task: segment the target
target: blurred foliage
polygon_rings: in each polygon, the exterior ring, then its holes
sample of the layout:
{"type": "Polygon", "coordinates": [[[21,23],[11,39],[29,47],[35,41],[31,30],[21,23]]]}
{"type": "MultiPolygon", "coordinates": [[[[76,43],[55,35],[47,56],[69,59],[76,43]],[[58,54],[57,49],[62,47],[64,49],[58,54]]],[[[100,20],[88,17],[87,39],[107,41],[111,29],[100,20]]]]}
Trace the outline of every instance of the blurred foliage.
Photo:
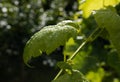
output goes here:
{"type": "MultiPolygon", "coordinates": [[[[83,0],[77,0],[79,1],[73,0],[0,0],[0,82],[50,82],[56,74],[55,68],[56,69],[55,65],[57,61],[61,61],[63,56],[62,55],[63,53],[67,55],[68,56],[74,52],[77,48],[92,32],[97,26],[93,16],[89,15],[91,11],[91,8],[90,11],[86,16],[89,18],[82,18],[82,11],[77,9],[81,6],[81,2],[85,1],[83,0]],[[44,55],[35,59],[36,60],[32,59],[31,64],[35,66],[35,68],[29,68],[25,66],[22,59],[23,49],[27,40],[36,32],[42,28],[43,26],[52,25],[58,23],[59,21],[66,20],[66,19],[75,20],[79,21],[81,25],[80,28],[79,33],[80,33],[76,40],[70,39],[66,44],[64,48],[62,46],[58,48],[49,56],[44,55]]],[[[98,38],[92,42],[89,43],[84,47],[82,49],[71,63],[72,65],[73,63],[73,68],[77,69],[83,73],[87,78],[91,82],[120,82],[120,60],[119,56],[113,46],[108,40],[108,38],[106,38],[108,35],[106,30],[104,30],[98,38]]],[[[117,13],[120,15],[120,4],[118,4],[115,8],[117,13]]],[[[84,9],[88,9],[88,6],[87,8],[85,7],[84,9]]],[[[94,9],[96,7],[93,7],[93,11],[94,9]]]]}
{"type": "Polygon", "coordinates": [[[77,9],[77,1],[72,0],[68,1],[70,0],[0,0],[0,82],[4,82],[2,81],[9,82],[41,82],[39,81],[45,82],[49,82],[54,76],[55,70],[52,68],[57,60],[61,60],[62,59],[60,54],[61,54],[62,47],[58,48],[53,54],[53,56],[47,56],[45,55],[41,57],[34,61],[34,59],[32,64],[36,65],[35,66],[35,68],[31,69],[25,66],[24,65],[22,57],[24,47],[26,42],[30,37],[32,35],[37,31],[41,29],[43,26],[55,24],[59,21],[67,19],[73,19],[73,15],[74,13],[77,9]],[[54,74],[53,72],[54,70],[54,74]]]}

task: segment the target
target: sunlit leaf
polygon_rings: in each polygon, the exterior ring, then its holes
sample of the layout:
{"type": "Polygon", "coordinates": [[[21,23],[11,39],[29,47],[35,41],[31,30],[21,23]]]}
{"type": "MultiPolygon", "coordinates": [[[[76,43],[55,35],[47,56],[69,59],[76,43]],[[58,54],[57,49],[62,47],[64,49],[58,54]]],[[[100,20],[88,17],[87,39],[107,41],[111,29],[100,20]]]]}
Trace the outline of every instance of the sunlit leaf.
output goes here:
{"type": "Polygon", "coordinates": [[[87,79],[91,82],[102,82],[103,77],[105,76],[105,72],[103,68],[100,68],[96,71],[89,71],[87,75],[86,76],[87,79]]]}
{"type": "Polygon", "coordinates": [[[64,21],[63,21],[57,24],[57,25],[61,26],[68,25],[72,26],[79,30],[80,28],[79,24],[77,23],[80,23],[76,21],[66,20],[64,21]]]}
{"type": "Polygon", "coordinates": [[[120,0],[87,0],[82,4],[81,4],[79,8],[82,9],[83,13],[83,16],[86,18],[88,18],[93,10],[98,10],[105,7],[109,6],[113,6],[117,5],[120,1],[120,0]]]}
{"type": "Polygon", "coordinates": [[[47,26],[45,27],[41,30],[33,35],[29,41],[27,43],[24,50],[24,62],[27,63],[32,57],[36,57],[41,55],[42,53],[43,52],[47,52],[45,53],[50,54],[52,52],[58,47],[65,44],[66,42],[66,40],[67,42],[69,38],[74,37],[76,36],[77,30],[73,27],[69,25],[62,25],[64,26],[58,25],[50,25],[52,26],[47,26]]]}
{"type": "Polygon", "coordinates": [[[63,54],[69,56],[73,54],[78,47],[79,45],[75,42],[73,38],[70,38],[66,44],[64,48],[63,54]]]}

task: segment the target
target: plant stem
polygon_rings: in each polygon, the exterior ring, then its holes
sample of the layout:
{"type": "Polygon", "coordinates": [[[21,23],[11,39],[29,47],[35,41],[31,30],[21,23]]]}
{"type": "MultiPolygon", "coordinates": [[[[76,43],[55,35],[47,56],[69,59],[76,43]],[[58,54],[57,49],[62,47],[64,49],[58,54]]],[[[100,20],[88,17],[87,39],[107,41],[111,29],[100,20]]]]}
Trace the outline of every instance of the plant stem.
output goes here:
{"type": "Polygon", "coordinates": [[[76,56],[79,51],[87,42],[87,40],[83,42],[73,54],[67,61],[71,60],[76,56]]]}
{"type": "Polygon", "coordinates": [[[58,73],[53,80],[56,80],[60,75],[63,71],[63,69],[61,69],[58,73]]]}
{"type": "Polygon", "coordinates": [[[66,62],[66,55],[64,55],[64,62],[66,62]]]}
{"type": "MultiPolygon", "coordinates": [[[[72,60],[77,54],[80,50],[87,42],[92,41],[97,38],[96,37],[98,37],[99,35],[103,31],[104,28],[101,29],[101,28],[98,27],[91,33],[91,35],[79,46],[78,49],[72,54],[71,57],[67,59],[67,61],[66,62],[72,60]],[[97,34],[96,33],[97,33],[97,34]],[[96,34],[96,35],[95,34],[96,34]]],[[[60,70],[54,79],[55,81],[61,74],[63,72],[63,69],[60,70]]],[[[66,60],[66,58],[64,57],[64,61],[66,60]]]]}
{"type": "Polygon", "coordinates": [[[67,59],[67,61],[72,60],[77,54],[80,50],[87,42],[92,41],[96,39],[96,37],[98,37],[100,33],[103,31],[104,28],[101,29],[101,28],[98,27],[91,34],[78,48],[72,55],[69,59],[67,59]],[[97,34],[94,36],[94,35],[97,32],[97,34]],[[98,32],[99,31],[99,32],[98,32]],[[94,37],[93,37],[94,36],[94,37]]]}

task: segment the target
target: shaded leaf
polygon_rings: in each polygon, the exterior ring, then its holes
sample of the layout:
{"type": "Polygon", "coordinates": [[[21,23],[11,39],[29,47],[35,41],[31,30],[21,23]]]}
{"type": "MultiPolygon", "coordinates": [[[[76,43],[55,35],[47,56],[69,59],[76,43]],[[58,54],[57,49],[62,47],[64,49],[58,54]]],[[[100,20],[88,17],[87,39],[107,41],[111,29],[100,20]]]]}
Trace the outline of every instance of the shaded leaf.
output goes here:
{"type": "Polygon", "coordinates": [[[120,76],[120,58],[118,54],[114,52],[111,52],[108,56],[107,62],[108,64],[109,65],[117,71],[120,76]]]}
{"type": "Polygon", "coordinates": [[[105,27],[108,32],[110,36],[110,40],[111,42],[117,50],[120,55],[120,16],[116,13],[110,10],[101,10],[97,11],[97,13],[95,15],[96,22],[97,22],[100,27],[105,27]]]}

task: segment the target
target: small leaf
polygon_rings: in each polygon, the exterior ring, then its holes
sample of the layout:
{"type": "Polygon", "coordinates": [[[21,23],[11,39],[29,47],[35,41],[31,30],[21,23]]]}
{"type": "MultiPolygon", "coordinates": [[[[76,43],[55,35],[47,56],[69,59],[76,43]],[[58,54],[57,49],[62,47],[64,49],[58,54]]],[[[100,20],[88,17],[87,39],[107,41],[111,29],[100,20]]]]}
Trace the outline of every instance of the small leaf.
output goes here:
{"type": "Polygon", "coordinates": [[[66,43],[65,47],[64,48],[63,54],[67,56],[71,56],[75,51],[75,49],[76,51],[79,46],[80,45],[76,43],[73,38],[70,38],[66,43]]]}
{"type": "Polygon", "coordinates": [[[106,28],[106,29],[108,32],[110,36],[110,40],[111,42],[117,50],[120,55],[120,17],[117,13],[110,10],[101,10],[97,11],[98,12],[94,15],[96,20],[96,21],[100,27],[102,27],[106,28]]]}
{"type": "Polygon", "coordinates": [[[88,82],[85,78],[83,74],[79,71],[78,70],[74,70],[73,69],[72,74],[65,74],[61,76],[57,79],[52,81],[53,82],[88,82]]]}
{"type": "Polygon", "coordinates": [[[37,57],[41,55],[42,53],[43,52],[47,52],[45,53],[49,54],[54,51],[57,47],[62,46],[66,43],[66,40],[67,42],[69,38],[74,37],[77,35],[77,30],[73,27],[69,25],[59,26],[61,25],[53,25],[51,26],[47,26],[45,27],[41,30],[33,35],[29,41],[27,43],[25,47],[23,56],[25,64],[26,62],[26,65],[28,61],[33,57],[37,57]]]}
{"type": "Polygon", "coordinates": [[[64,69],[70,69],[71,71],[72,68],[68,63],[61,61],[62,62],[58,62],[57,64],[59,68],[64,69]]]}

